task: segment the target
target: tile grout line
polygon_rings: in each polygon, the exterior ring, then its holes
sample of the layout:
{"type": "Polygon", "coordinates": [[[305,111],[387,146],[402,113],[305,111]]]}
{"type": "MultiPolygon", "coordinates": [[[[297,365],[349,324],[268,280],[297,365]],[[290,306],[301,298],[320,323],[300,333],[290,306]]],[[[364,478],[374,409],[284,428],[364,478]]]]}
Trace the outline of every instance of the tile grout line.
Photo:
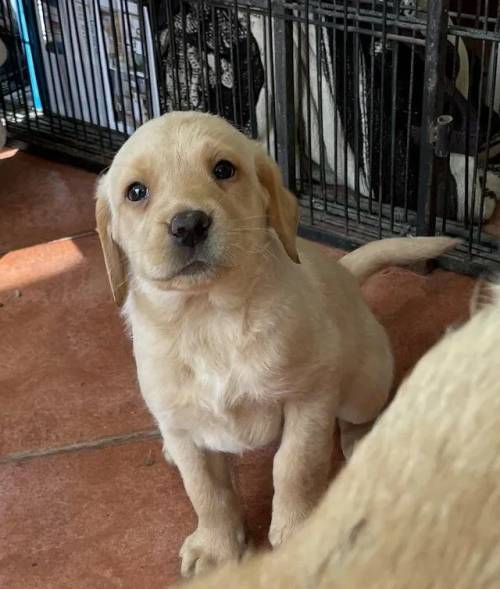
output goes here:
{"type": "Polygon", "coordinates": [[[8,454],[0,458],[0,464],[5,464],[18,462],[33,459],[40,457],[46,457],[85,450],[97,449],[114,446],[136,441],[142,441],[154,439],[160,439],[161,435],[158,429],[152,429],[150,430],[145,430],[118,435],[102,437],[94,440],[79,442],[58,447],[46,448],[8,454]]]}
{"type": "Polygon", "coordinates": [[[0,257],[4,256],[8,254],[18,252],[22,250],[45,245],[56,244],[60,242],[75,240],[82,238],[98,235],[97,231],[94,227],[94,229],[85,230],[81,232],[72,235],[64,236],[58,238],[50,239],[47,241],[41,241],[36,243],[30,244],[16,248],[10,249],[0,249],[0,257]]]}
{"type": "Polygon", "coordinates": [[[82,232],[53,239],[45,242],[41,242],[39,245],[47,244],[56,243],[64,241],[76,240],[82,238],[98,235],[97,231],[94,227],[93,229],[84,230],[82,232]]]}

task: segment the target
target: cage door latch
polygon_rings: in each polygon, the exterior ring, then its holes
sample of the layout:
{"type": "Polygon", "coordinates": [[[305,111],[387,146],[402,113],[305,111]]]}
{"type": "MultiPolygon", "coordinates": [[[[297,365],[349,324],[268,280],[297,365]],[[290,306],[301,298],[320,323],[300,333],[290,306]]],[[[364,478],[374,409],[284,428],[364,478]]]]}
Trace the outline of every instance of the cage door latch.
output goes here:
{"type": "Polygon", "coordinates": [[[434,147],[435,156],[439,158],[447,158],[450,153],[450,141],[453,121],[453,117],[449,115],[440,115],[437,119],[435,124],[432,129],[431,136],[431,142],[434,147]]]}

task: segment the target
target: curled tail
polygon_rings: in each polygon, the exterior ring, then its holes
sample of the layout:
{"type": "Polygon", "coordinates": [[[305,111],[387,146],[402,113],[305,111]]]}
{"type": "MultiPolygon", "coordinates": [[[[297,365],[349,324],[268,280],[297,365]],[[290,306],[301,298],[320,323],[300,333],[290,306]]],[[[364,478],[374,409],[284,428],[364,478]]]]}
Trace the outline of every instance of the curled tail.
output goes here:
{"type": "Polygon", "coordinates": [[[371,275],[388,266],[406,265],[434,258],[457,246],[460,240],[447,237],[405,237],[401,238],[390,238],[371,242],[343,256],[339,261],[347,269],[362,283],[371,275]]]}

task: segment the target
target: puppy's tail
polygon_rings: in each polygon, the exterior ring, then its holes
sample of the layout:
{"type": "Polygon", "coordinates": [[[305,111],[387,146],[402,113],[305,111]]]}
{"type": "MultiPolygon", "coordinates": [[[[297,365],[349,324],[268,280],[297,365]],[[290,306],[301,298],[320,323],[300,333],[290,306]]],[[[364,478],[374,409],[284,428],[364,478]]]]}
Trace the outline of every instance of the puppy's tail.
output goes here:
{"type": "Polygon", "coordinates": [[[473,292],[469,307],[470,315],[471,317],[486,307],[496,304],[500,307],[500,281],[495,277],[496,282],[489,281],[484,279],[479,279],[476,283],[473,292]]]}
{"type": "Polygon", "coordinates": [[[371,242],[343,256],[339,261],[346,268],[362,283],[371,275],[388,266],[407,265],[434,258],[457,246],[460,240],[447,237],[406,237],[402,238],[390,238],[371,242]]]}

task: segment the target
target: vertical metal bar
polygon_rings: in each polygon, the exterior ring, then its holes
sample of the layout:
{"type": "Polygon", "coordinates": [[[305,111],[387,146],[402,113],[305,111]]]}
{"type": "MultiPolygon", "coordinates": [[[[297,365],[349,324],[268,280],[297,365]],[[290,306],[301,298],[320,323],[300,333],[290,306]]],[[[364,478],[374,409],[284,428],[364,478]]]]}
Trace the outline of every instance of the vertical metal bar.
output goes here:
{"type": "MultiPolygon", "coordinates": [[[[127,3],[125,9],[128,38],[130,39],[131,47],[131,56],[136,92],[138,99],[138,104],[139,124],[142,125],[144,120],[141,101],[139,96],[140,88],[138,73],[133,44],[133,34],[130,19],[130,12],[127,3]]],[[[155,59],[157,70],[157,78],[162,80],[161,84],[164,91],[164,77],[161,72],[160,66],[161,62],[161,58],[158,51],[159,45],[158,40],[155,44],[155,59]]],[[[149,12],[151,16],[152,24],[152,34],[157,32],[156,11],[149,3],[149,12]]]]}
{"type": "Polygon", "coordinates": [[[331,30],[332,34],[332,40],[331,44],[332,48],[332,53],[331,57],[332,65],[332,80],[330,81],[332,89],[334,93],[334,109],[333,132],[333,180],[334,184],[333,189],[333,194],[334,202],[338,204],[338,121],[339,115],[337,89],[338,88],[337,79],[337,24],[336,17],[333,17],[331,30]]]}
{"type": "MultiPolygon", "coordinates": [[[[65,67],[68,83],[71,78],[69,70],[68,59],[68,50],[66,46],[63,23],[61,15],[59,0],[55,5],[58,17],[60,27],[60,31],[61,39],[63,50],[63,60],[65,67]]],[[[78,127],[76,123],[76,113],[73,98],[71,90],[69,93],[69,103],[71,107],[71,117],[73,117],[73,122],[76,134],[78,132],[78,127]]]]}
{"type": "MultiPolygon", "coordinates": [[[[30,128],[30,115],[28,105],[28,101],[26,93],[26,87],[27,83],[25,77],[25,69],[24,64],[25,60],[24,39],[21,23],[17,22],[18,32],[19,45],[16,41],[13,45],[15,49],[14,51],[18,69],[21,79],[21,91],[19,95],[19,87],[17,87],[17,93],[19,101],[19,105],[24,109],[27,128],[30,128]]],[[[17,0],[17,14],[19,15],[20,11],[19,8],[19,0],[17,0]]],[[[7,4],[9,13],[11,14],[10,0],[7,4]]]]}
{"type": "MultiPolygon", "coordinates": [[[[9,122],[7,119],[7,106],[5,100],[5,93],[2,91],[0,91],[0,102],[2,110],[2,114],[6,121],[7,126],[9,122]]],[[[5,16],[3,2],[0,2],[0,17],[2,21],[5,25],[6,30],[8,30],[10,24],[7,20],[5,16]]]]}
{"type": "Polygon", "coordinates": [[[189,91],[190,85],[189,81],[187,51],[187,41],[186,18],[185,9],[183,0],[180,0],[179,4],[180,6],[180,10],[182,26],[182,36],[183,58],[184,77],[185,91],[185,100],[186,108],[190,111],[190,98],[189,91]]]}
{"type": "Polygon", "coordinates": [[[348,28],[348,11],[347,0],[343,0],[343,7],[344,11],[343,16],[343,51],[344,55],[343,64],[343,140],[343,154],[344,160],[343,164],[344,172],[344,225],[345,233],[348,234],[349,228],[348,202],[349,198],[348,179],[348,135],[347,122],[348,118],[347,103],[347,52],[348,46],[347,42],[348,28]]]}
{"type": "Polygon", "coordinates": [[[444,196],[443,209],[442,216],[441,231],[443,234],[446,232],[448,215],[449,196],[450,184],[449,178],[450,160],[450,154],[448,153],[444,163],[445,169],[444,180],[445,178],[444,186],[442,189],[444,196]]]}
{"type": "Polygon", "coordinates": [[[85,138],[87,139],[86,124],[84,116],[84,111],[82,98],[80,90],[80,85],[78,82],[82,82],[84,89],[84,98],[88,106],[89,118],[90,122],[92,120],[90,102],[90,97],[87,85],[87,79],[85,73],[85,66],[82,51],[79,24],[76,13],[74,2],[68,4],[68,0],[66,0],[66,11],[69,23],[72,18],[73,20],[73,27],[70,26],[70,39],[73,53],[75,53],[75,44],[77,49],[81,66],[80,70],[82,76],[82,80],[79,80],[79,73],[73,58],[73,67],[75,74],[75,81],[77,84],[77,91],[79,100],[79,104],[85,138]],[[76,42],[74,44],[71,33],[71,29],[72,27],[75,33],[76,42]]]}
{"type": "MultiPolygon", "coordinates": [[[[106,37],[103,24],[102,12],[100,7],[96,6],[96,2],[93,2],[94,18],[97,38],[99,38],[99,33],[103,44],[106,70],[109,87],[112,87],[110,77],[109,75],[110,69],[108,46],[106,41],[106,37]],[[97,28],[99,24],[99,29],[97,28]]],[[[105,81],[104,74],[101,67],[99,67],[102,89],[105,94],[105,81]]],[[[118,131],[118,125],[116,117],[113,116],[115,130],[118,131]]],[[[112,147],[112,137],[110,133],[110,147],[112,147]]],[[[107,105],[105,105],[106,111],[107,113],[107,105]]],[[[108,116],[108,121],[110,122],[108,116]]]]}
{"type": "MultiPolygon", "coordinates": [[[[146,24],[144,14],[144,10],[148,8],[143,5],[142,1],[138,5],[138,13],[141,35],[140,33],[141,49],[144,60],[144,72],[145,90],[148,108],[148,118],[154,117],[154,111],[152,95],[150,66],[149,68],[150,60],[148,45],[146,38],[146,24]]],[[[156,88],[152,90],[158,92],[156,88]]]]}
{"type": "MultiPolygon", "coordinates": [[[[234,0],[233,4],[235,33],[236,53],[236,66],[237,76],[234,76],[234,71],[233,74],[234,82],[237,82],[238,107],[239,113],[239,125],[243,130],[243,99],[242,94],[243,82],[242,84],[243,74],[241,65],[240,46],[240,39],[239,35],[240,27],[240,12],[238,2],[238,0],[234,0]]],[[[251,60],[249,53],[247,61],[251,60]]]]}
{"type": "MultiPolygon", "coordinates": [[[[98,127],[102,128],[99,106],[98,93],[99,91],[97,87],[95,73],[95,64],[94,57],[98,57],[92,48],[91,37],[91,33],[88,19],[89,17],[87,10],[87,4],[84,0],[81,4],[85,30],[85,35],[87,42],[87,50],[89,58],[89,65],[91,73],[92,91],[94,102],[94,106],[96,113],[96,123],[98,127]]],[[[103,108],[107,120],[108,134],[110,140],[109,134],[110,132],[109,125],[109,120],[107,112],[107,108],[103,108]]],[[[102,138],[103,134],[101,128],[98,132],[101,148],[103,144],[102,138]]]]}
{"type": "MultiPolygon", "coordinates": [[[[24,56],[29,69],[32,67],[35,73],[35,79],[28,75],[28,83],[30,88],[33,106],[32,114],[34,114],[37,126],[44,122],[44,117],[39,117],[40,110],[43,108],[47,100],[47,87],[45,79],[45,75],[42,71],[43,66],[41,57],[42,53],[41,37],[37,23],[37,6],[32,2],[26,2],[26,0],[16,0],[21,5],[20,16],[20,31],[23,37],[23,42],[24,56]]],[[[48,118],[51,119],[51,113],[48,118]]]]}
{"type": "MultiPolygon", "coordinates": [[[[469,187],[470,169],[469,155],[470,149],[470,129],[471,107],[470,100],[467,98],[466,103],[465,130],[464,153],[465,162],[464,181],[464,214],[463,225],[466,230],[469,224],[470,185],[469,187]]],[[[462,20],[463,0],[457,0],[456,20],[459,24],[462,20]]],[[[479,3],[476,9],[474,28],[478,28],[479,18],[479,3]]],[[[471,90],[469,81],[469,87],[467,88],[469,95],[471,90]]],[[[456,49],[457,49],[459,39],[457,35],[456,49]]]]}
{"type": "Polygon", "coordinates": [[[223,115],[222,104],[222,99],[220,91],[221,85],[221,79],[219,35],[219,10],[213,6],[211,7],[212,25],[213,35],[214,39],[215,81],[216,105],[217,113],[219,115],[223,115]]]}
{"type": "Polygon", "coordinates": [[[310,11],[309,0],[305,0],[304,11],[305,9],[305,21],[306,41],[305,45],[306,61],[306,105],[307,111],[306,115],[307,137],[308,171],[307,169],[309,194],[311,201],[313,198],[313,181],[312,158],[312,120],[311,111],[312,107],[311,92],[311,78],[310,55],[310,11]]]}
{"type": "Polygon", "coordinates": [[[114,50],[116,58],[116,63],[118,82],[118,88],[114,91],[118,91],[122,110],[123,120],[123,132],[127,134],[127,119],[125,105],[121,71],[119,47],[115,18],[115,10],[113,0],[109,0],[111,29],[113,40],[114,50]]]}
{"type": "MultiPolygon", "coordinates": [[[[478,175],[479,161],[481,113],[483,106],[483,96],[485,72],[486,40],[481,40],[481,57],[480,74],[477,105],[478,103],[478,109],[475,133],[476,137],[474,152],[474,165],[472,187],[471,210],[471,222],[469,226],[469,240],[468,247],[470,256],[472,252],[475,212],[476,210],[476,192],[478,175]]],[[[485,0],[485,16],[483,26],[483,32],[488,32],[488,24],[489,0],[485,0]]],[[[481,193],[481,203],[484,199],[484,192],[481,193]]],[[[485,161],[485,166],[488,164],[485,161]]]]}
{"type": "MultiPolygon", "coordinates": [[[[137,129],[137,123],[134,104],[134,93],[131,81],[131,66],[129,56],[129,47],[131,47],[131,39],[127,33],[125,17],[125,10],[128,14],[128,0],[124,0],[120,0],[120,8],[122,32],[123,32],[122,36],[123,50],[125,55],[126,75],[128,89],[130,102],[130,106],[132,118],[132,125],[134,130],[137,129]]],[[[135,89],[135,95],[138,100],[136,101],[140,102],[140,91],[137,86],[135,89]]],[[[142,10],[142,4],[140,1],[137,5],[138,12],[142,10]]],[[[132,55],[133,60],[133,52],[132,55]]]]}
{"type": "MultiPolygon", "coordinates": [[[[325,153],[324,128],[323,111],[323,58],[322,35],[323,32],[321,24],[315,24],[316,51],[317,92],[318,98],[318,132],[320,167],[320,180],[321,194],[323,202],[323,211],[327,212],[327,202],[326,183],[325,170],[326,166],[325,153]]],[[[322,24],[324,18],[320,15],[316,15],[322,24]]],[[[318,7],[321,11],[322,7],[322,0],[319,0],[318,7]]]]}
{"type": "Polygon", "coordinates": [[[274,157],[276,160],[278,155],[277,151],[276,130],[276,110],[275,87],[275,46],[273,28],[274,17],[273,12],[273,5],[272,0],[268,0],[268,11],[269,17],[268,24],[269,34],[270,56],[269,64],[271,84],[269,89],[271,98],[271,124],[273,129],[275,129],[274,140],[274,157]]]}
{"type": "Polygon", "coordinates": [[[246,39],[247,63],[248,93],[250,125],[251,134],[252,138],[257,138],[258,132],[255,111],[255,104],[253,70],[251,60],[251,28],[250,9],[246,8],[246,25],[247,35],[246,39]]]}
{"type": "Polygon", "coordinates": [[[356,0],[354,26],[356,30],[353,34],[354,75],[353,87],[354,89],[354,95],[353,99],[354,105],[353,109],[354,121],[354,170],[355,176],[354,181],[356,205],[356,219],[358,224],[361,224],[360,211],[360,193],[359,182],[360,170],[359,147],[359,121],[361,113],[359,90],[360,77],[359,64],[359,20],[360,0],[356,0]]]}
{"type": "MultiPolygon", "coordinates": [[[[46,31],[50,31],[50,37],[52,40],[54,51],[55,68],[58,76],[53,78],[54,83],[55,97],[56,103],[58,103],[57,95],[58,95],[57,89],[60,90],[62,105],[62,109],[60,109],[59,104],[57,104],[60,127],[62,131],[62,116],[69,117],[70,114],[66,99],[66,94],[63,89],[63,78],[59,61],[58,43],[53,27],[51,6],[46,3],[47,13],[45,26],[46,31]],[[56,84],[56,79],[58,80],[58,84],[56,84]]],[[[50,54],[49,54],[48,58],[50,63],[53,63],[50,54]]],[[[44,15],[45,18],[45,11],[43,11],[44,15]]]]}
{"type": "Polygon", "coordinates": [[[434,163],[434,176],[435,180],[433,187],[435,191],[436,209],[436,214],[442,214],[442,231],[446,231],[446,221],[448,209],[449,181],[450,140],[451,130],[453,122],[453,117],[449,115],[439,115],[436,121],[435,141],[434,152],[435,156],[434,163]]]}
{"type": "Polygon", "coordinates": [[[379,134],[379,152],[378,171],[379,175],[378,188],[378,238],[382,239],[382,213],[383,209],[382,204],[383,196],[385,189],[385,181],[383,164],[385,155],[384,152],[385,98],[385,79],[386,57],[387,29],[387,3],[384,2],[383,7],[382,40],[381,38],[382,48],[380,82],[381,86],[380,95],[380,111],[379,134]]]}
{"type": "MultiPolygon", "coordinates": [[[[30,37],[27,20],[32,16],[32,12],[26,14],[27,7],[21,0],[17,0],[18,8],[18,14],[24,13],[22,14],[23,24],[19,22],[19,31],[22,51],[24,60],[28,69],[30,63],[34,67],[32,48],[38,41],[38,39],[30,39],[30,37]]],[[[27,99],[25,90],[26,86],[29,86],[32,102],[31,110],[34,116],[37,126],[39,122],[38,114],[35,102],[35,96],[38,91],[37,83],[35,79],[35,86],[30,75],[29,74],[26,81],[25,76],[24,68],[22,68],[23,85],[24,85],[22,90],[25,102],[27,103],[27,99]]]]}
{"type": "MultiPolygon", "coordinates": [[[[294,102],[295,108],[294,112],[298,112],[297,131],[297,142],[301,147],[305,142],[304,135],[302,100],[303,76],[302,61],[302,26],[299,18],[293,23],[297,32],[297,95],[295,98],[295,84],[294,87],[294,102]]],[[[299,191],[304,193],[304,179],[305,175],[304,168],[304,160],[303,151],[302,149],[297,152],[299,172],[299,180],[300,186],[299,191]]],[[[310,221],[313,222],[312,213],[312,200],[310,203],[311,216],[310,221]]],[[[300,16],[298,9],[296,13],[300,16]]]]}
{"type": "MultiPolygon", "coordinates": [[[[392,80],[391,84],[392,88],[391,119],[390,176],[390,229],[393,234],[394,230],[395,198],[396,148],[396,134],[397,102],[397,92],[398,94],[397,80],[399,60],[399,42],[392,40],[392,80]]],[[[399,19],[400,11],[399,0],[396,1],[396,18],[399,19]]],[[[399,29],[396,25],[394,33],[399,34],[399,29]]]]}
{"type": "Polygon", "coordinates": [[[263,45],[264,53],[264,65],[265,79],[264,94],[265,110],[266,132],[266,144],[268,152],[270,152],[270,127],[269,108],[270,92],[269,88],[270,84],[268,66],[268,54],[269,50],[268,45],[268,27],[266,19],[271,18],[268,14],[264,17],[263,28],[263,37],[264,41],[263,45]]]}
{"type": "MultiPolygon", "coordinates": [[[[412,137],[412,123],[414,91],[415,54],[415,44],[411,44],[410,72],[410,81],[408,95],[408,112],[406,134],[405,157],[404,184],[404,219],[407,224],[408,221],[408,204],[409,177],[410,155],[410,149],[412,137]]],[[[415,38],[416,34],[414,30],[411,35],[415,38]]]]}
{"type": "MultiPolygon", "coordinates": [[[[370,114],[368,138],[369,146],[369,164],[370,168],[369,189],[369,202],[368,209],[370,214],[373,214],[373,189],[375,170],[374,154],[375,136],[374,126],[375,118],[374,114],[375,102],[375,90],[374,86],[375,70],[375,39],[374,35],[375,27],[372,23],[371,28],[372,33],[370,43],[370,79],[369,102],[369,110],[370,114]]],[[[371,10],[375,11],[375,0],[372,0],[371,5],[371,10]]]]}
{"type": "Polygon", "coordinates": [[[210,81],[207,46],[207,34],[205,24],[205,16],[207,13],[205,6],[205,0],[201,0],[199,9],[198,10],[198,47],[202,69],[202,73],[203,81],[202,88],[204,107],[208,112],[212,112],[212,102],[210,96],[210,81]]]}
{"type": "MultiPolygon", "coordinates": [[[[490,80],[490,91],[488,101],[488,117],[486,137],[486,148],[484,156],[484,174],[482,180],[481,195],[482,195],[480,215],[478,226],[478,233],[477,238],[480,242],[484,220],[484,200],[486,189],[488,170],[488,166],[490,151],[491,133],[493,109],[493,105],[497,80],[496,78],[496,74],[498,62],[498,43],[493,43],[492,46],[493,55],[492,66],[490,70],[492,73],[492,80],[490,80]]],[[[498,33],[500,29],[500,4],[498,5],[495,23],[495,33],[498,33]]]]}
{"type": "Polygon", "coordinates": [[[276,134],[277,160],[282,172],[285,185],[293,192],[296,188],[295,163],[296,159],[294,130],[295,126],[294,97],[293,31],[293,23],[286,18],[288,12],[280,6],[276,6],[274,10],[274,17],[273,22],[276,53],[275,59],[276,109],[276,134]]]}
{"type": "Polygon", "coordinates": [[[173,87],[173,94],[174,108],[179,111],[180,107],[180,86],[178,65],[174,21],[174,17],[172,9],[172,1],[167,0],[166,4],[167,14],[167,25],[169,33],[170,42],[168,48],[171,53],[172,58],[171,60],[173,87]]]}
{"type": "MultiPolygon", "coordinates": [[[[75,36],[78,40],[79,36],[77,22],[71,22],[72,18],[69,6],[68,5],[68,0],[65,0],[65,13],[68,23],[69,45],[71,52],[71,68],[73,73],[76,92],[76,99],[80,114],[80,123],[82,128],[84,140],[88,142],[87,126],[84,117],[84,108],[80,86],[80,78],[75,59],[76,52],[74,39],[73,38],[73,31],[75,32],[75,36]]],[[[65,49],[65,57],[68,70],[69,72],[68,55],[65,49]]],[[[82,75],[83,73],[83,63],[81,59],[81,51],[80,53],[80,61],[82,65],[82,75]]],[[[61,33],[63,28],[61,27],[61,33]]]]}
{"type": "Polygon", "coordinates": [[[232,77],[232,88],[231,92],[233,116],[234,125],[241,130],[241,123],[238,114],[237,91],[237,86],[239,86],[239,76],[242,74],[235,68],[235,44],[237,47],[238,41],[238,29],[237,20],[235,25],[233,10],[234,10],[234,5],[233,8],[229,7],[227,9],[227,19],[228,23],[230,58],[232,77]]]}
{"type": "Polygon", "coordinates": [[[436,215],[436,200],[435,185],[438,180],[434,173],[434,159],[433,136],[435,123],[443,108],[443,83],[446,61],[446,50],[449,0],[435,0],[428,5],[426,36],[426,50],[424,78],[420,158],[418,199],[417,210],[417,235],[431,235],[435,233],[436,215]]]}
{"type": "MultiPolygon", "coordinates": [[[[8,14],[6,16],[3,2],[0,2],[0,8],[3,19],[5,21],[7,30],[8,30],[8,35],[11,39],[14,46],[16,45],[16,42],[14,32],[14,24],[10,10],[8,10],[8,14]]],[[[14,120],[13,122],[17,122],[17,113],[15,103],[14,94],[12,89],[11,80],[7,78],[7,90],[6,95],[9,94],[10,96],[10,113],[14,120]]]]}
{"type": "Polygon", "coordinates": [[[438,213],[442,215],[441,231],[445,234],[448,214],[450,180],[449,176],[450,172],[450,139],[453,120],[453,117],[449,115],[443,115],[437,118],[437,132],[435,152],[438,166],[442,166],[444,171],[440,174],[440,182],[438,186],[438,193],[437,197],[438,207],[438,213]]]}
{"type": "MultiPolygon", "coordinates": [[[[9,1],[7,4],[8,19],[10,27],[10,34],[15,54],[15,60],[18,68],[21,69],[22,66],[19,62],[18,48],[17,37],[15,30],[15,26],[16,24],[12,14],[12,8],[9,1]]],[[[16,101],[14,95],[14,91],[11,85],[10,79],[8,85],[11,99],[11,103],[15,121],[17,122],[16,101]]],[[[19,88],[16,83],[15,89],[17,96],[17,102],[18,106],[22,107],[22,100],[19,88]]],[[[16,82],[15,78],[14,80],[15,84],[16,82]]]]}

